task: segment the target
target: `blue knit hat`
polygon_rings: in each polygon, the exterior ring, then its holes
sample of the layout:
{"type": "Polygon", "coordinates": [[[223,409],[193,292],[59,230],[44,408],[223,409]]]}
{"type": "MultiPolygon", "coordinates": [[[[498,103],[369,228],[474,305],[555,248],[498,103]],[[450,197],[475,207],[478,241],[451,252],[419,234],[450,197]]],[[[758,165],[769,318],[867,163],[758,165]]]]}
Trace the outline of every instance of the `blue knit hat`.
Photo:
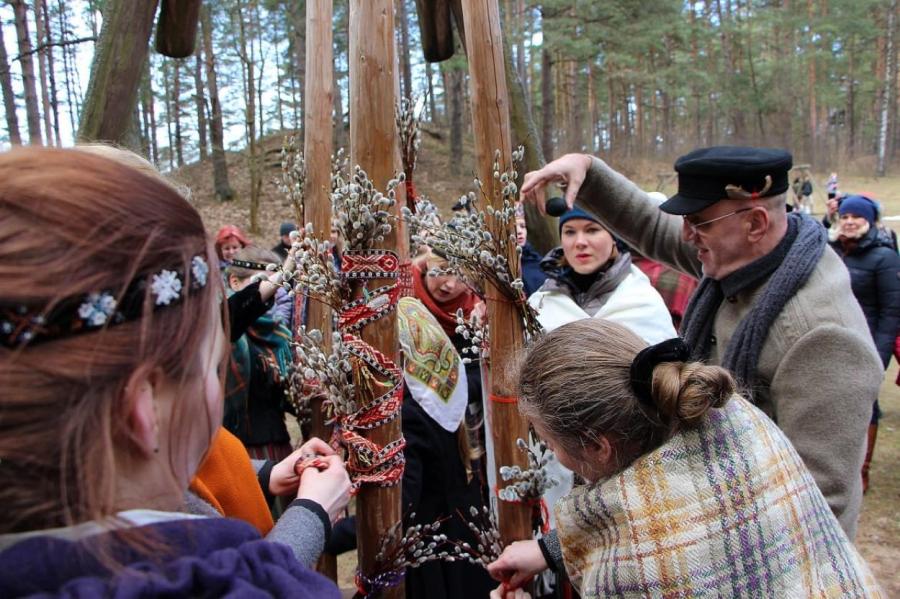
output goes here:
{"type": "Polygon", "coordinates": [[[870,225],[874,225],[876,220],[877,210],[873,201],[866,197],[861,195],[851,195],[842,200],[839,207],[839,213],[842,217],[845,214],[850,213],[864,218],[868,221],[870,225]]]}
{"type": "Polygon", "coordinates": [[[575,219],[585,219],[600,224],[600,222],[597,218],[581,209],[576,206],[568,210],[559,217],[558,222],[560,233],[565,222],[575,219]]]}

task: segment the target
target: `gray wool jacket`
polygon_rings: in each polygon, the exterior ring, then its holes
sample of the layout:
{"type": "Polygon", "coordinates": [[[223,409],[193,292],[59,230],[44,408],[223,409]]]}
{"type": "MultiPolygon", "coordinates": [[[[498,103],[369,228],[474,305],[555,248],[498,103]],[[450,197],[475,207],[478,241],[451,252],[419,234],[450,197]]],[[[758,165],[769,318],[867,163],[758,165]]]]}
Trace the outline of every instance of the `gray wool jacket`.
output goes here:
{"type": "MultiPolygon", "coordinates": [[[[883,367],[874,346],[864,316],[852,292],[848,272],[838,256],[828,247],[805,285],[790,299],[770,330],[760,356],[757,374],[761,383],[754,398],[756,405],[772,418],[791,440],[850,539],[855,537],[862,498],[861,473],[866,432],[883,376],[883,367]]],[[[694,247],[682,240],[682,218],[661,212],[640,188],[595,157],[576,200],[582,208],[596,215],[604,226],[646,256],[699,278],[703,274],[694,247]]],[[[708,362],[718,364],[738,324],[749,312],[756,298],[765,289],[765,283],[722,301],[714,322],[715,343],[708,362]]]]}

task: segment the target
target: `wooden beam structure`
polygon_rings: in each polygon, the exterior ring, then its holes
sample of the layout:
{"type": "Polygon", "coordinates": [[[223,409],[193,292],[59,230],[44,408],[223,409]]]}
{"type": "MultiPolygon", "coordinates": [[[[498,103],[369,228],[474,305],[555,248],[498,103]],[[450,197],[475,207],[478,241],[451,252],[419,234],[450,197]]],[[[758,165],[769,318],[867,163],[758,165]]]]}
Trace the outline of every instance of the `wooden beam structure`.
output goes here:
{"type": "Polygon", "coordinates": [[[174,58],[184,58],[194,54],[202,0],[161,0],[160,9],[157,25],[156,44],[156,52],[174,58]]]}
{"type": "MultiPolygon", "coordinates": [[[[360,165],[378,189],[385,190],[388,181],[401,169],[399,157],[399,142],[395,119],[397,95],[393,0],[350,0],[349,31],[350,125],[351,166],[360,165]]],[[[401,519],[401,484],[388,487],[363,485],[357,497],[357,533],[359,566],[364,576],[372,573],[380,539],[401,519]]],[[[364,340],[399,363],[399,346],[397,334],[396,314],[393,312],[369,325],[361,332],[364,340]]],[[[401,264],[408,262],[408,249],[405,231],[399,218],[400,208],[405,202],[402,185],[397,188],[398,196],[393,210],[397,218],[391,234],[386,237],[381,247],[398,252],[401,264]]],[[[391,422],[371,430],[365,437],[382,447],[401,436],[401,420],[397,418],[391,422]]],[[[403,584],[385,591],[384,597],[399,598],[404,596],[403,584]]],[[[393,281],[374,281],[375,286],[393,281]]]]}
{"type": "MultiPolygon", "coordinates": [[[[495,209],[502,210],[502,199],[496,194],[493,164],[495,151],[500,151],[500,169],[507,169],[511,164],[510,124],[508,92],[505,75],[498,0],[462,0],[470,81],[470,92],[478,176],[495,209]]],[[[490,331],[490,396],[507,398],[516,396],[516,383],[510,367],[512,361],[524,346],[524,327],[516,307],[504,298],[497,289],[488,286],[486,290],[490,331]]],[[[518,465],[524,469],[528,468],[527,458],[516,446],[517,438],[528,439],[528,422],[519,414],[517,403],[490,401],[489,405],[492,437],[495,455],[495,467],[518,465]]],[[[505,544],[531,537],[531,508],[524,504],[498,501],[498,512],[501,537],[505,544]]],[[[507,255],[515,256],[514,241],[510,240],[507,232],[493,231],[495,235],[503,235],[509,246],[507,255]]],[[[518,264],[511,264],[512,268],[518,269],[518,264]]]]}
{"type": "MultiPolygon", "coordinates": [[[[298,215],[298,227],[302,227],[306,221],[311,223],[318,239],[328,239],[331,227],[331,158],[333,151],[333,125],[332,120],[333,90],[333,37],[332,30],[333,0],[306,0],[306,62],[304,128],[304,154],[306,170],[306,179],[304,189],[304,215],[298,215]]],[[[307,310],[307,325],[309,329],[322,330],[324,343],[330,346],[332,317],[332,310],[322,302],[309,300],[307,310]]],[[[311,434],[327,441],[331,435],[331,427],[326,425],[321,398],[311,400],[311,434]]],[[[337,565],[335,556],[323,554],[316,569],[333,580],[337,579],[337,565]]]]}

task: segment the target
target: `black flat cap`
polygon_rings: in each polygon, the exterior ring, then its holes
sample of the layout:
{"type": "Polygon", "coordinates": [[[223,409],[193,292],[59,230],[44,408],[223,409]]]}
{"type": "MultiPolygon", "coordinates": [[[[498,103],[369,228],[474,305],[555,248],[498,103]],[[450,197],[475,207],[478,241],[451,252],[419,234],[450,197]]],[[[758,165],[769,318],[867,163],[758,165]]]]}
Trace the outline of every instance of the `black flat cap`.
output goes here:
{"type": "Polygon", "coordinates": [[[789,188],[788,173],[792,166],[792,155],[783,149],[730,146],[717,146],[695,150],[681,157],[676,161],[674,167],[678,175],[678,192],[659,207],[669,214],[686,215],[696,213],[721,200],[736,197],[770,197],[784,192],[789,188]]]}

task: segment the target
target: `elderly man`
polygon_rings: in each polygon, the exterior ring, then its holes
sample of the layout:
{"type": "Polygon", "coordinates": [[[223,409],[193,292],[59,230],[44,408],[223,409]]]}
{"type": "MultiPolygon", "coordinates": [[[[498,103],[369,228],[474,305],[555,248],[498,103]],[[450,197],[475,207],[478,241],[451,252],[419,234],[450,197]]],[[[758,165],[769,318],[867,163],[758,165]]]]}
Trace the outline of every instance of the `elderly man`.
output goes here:
{"type": "Polygon", "coordinates": [[[638,187],[598,159],[585,155],[569,154],[524,177],[523,196],[543,209],[545,185],[556,182],[566,187],[566,201],[596,214],[606,227],[647,256],[702,279],[688,307],[681,331],[694,352],[692,357],[729,368],[754,402],[780,426],[796,447],[849,538],[855,537],[862,496],[860,471],[863,459],[866,430],[883,372],[862,313],[852,293],[846,268],[827,244],[824,228],[807,216],[785,213],[791,155],[781,150],[731,147],[697,149],[675,163],[679,178],[679,192],[659,207],[638,187]]]}

